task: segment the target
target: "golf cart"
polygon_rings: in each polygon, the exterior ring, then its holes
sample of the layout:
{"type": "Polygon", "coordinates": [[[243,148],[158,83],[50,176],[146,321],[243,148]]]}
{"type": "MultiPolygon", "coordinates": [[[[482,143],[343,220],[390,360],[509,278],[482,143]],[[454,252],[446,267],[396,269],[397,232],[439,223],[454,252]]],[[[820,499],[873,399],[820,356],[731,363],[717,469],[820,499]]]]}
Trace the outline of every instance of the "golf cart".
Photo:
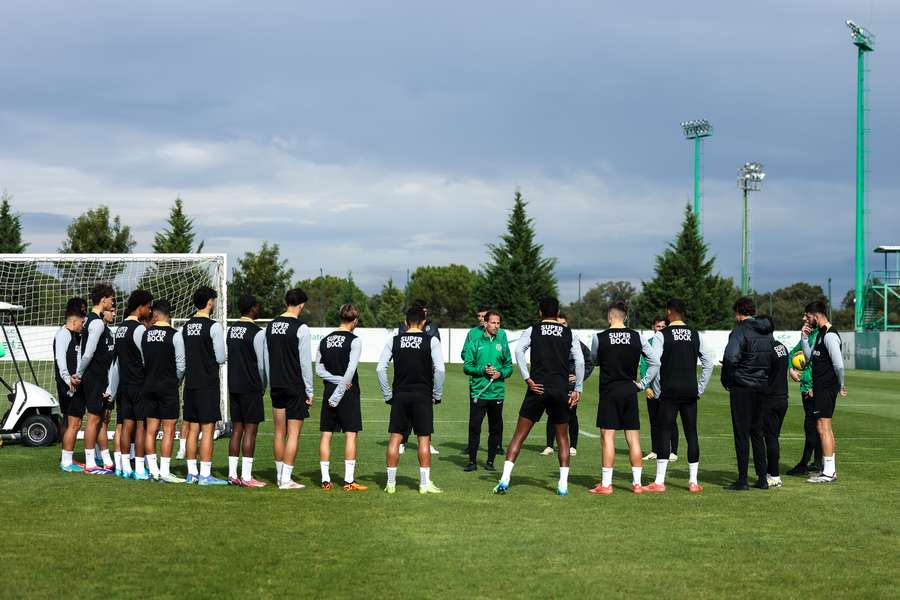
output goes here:
{"type": "Polygon", "coordinates": [[[15,372],[15,381],[11,382],[0,376],[0,383],[7,391],[7,397],[11,404],[0,420],[0,444],[4,441],[21,441],[27,446],[47,446],[52,444],[59,438],[60,408],[56,398],[37,384],[38,380],[14,315],[23,311],[24,307],[0,301],[0,328],[4,353],[0,353],[4,360],[11,362],[15,372]],[[15,348],[20,348],[27,367],[24,376],[15,348]],[[14,330],[16,344],[10,342],[10,329],[14,330]],[[29,373],[32,381],[24,380],[29,373]]]}

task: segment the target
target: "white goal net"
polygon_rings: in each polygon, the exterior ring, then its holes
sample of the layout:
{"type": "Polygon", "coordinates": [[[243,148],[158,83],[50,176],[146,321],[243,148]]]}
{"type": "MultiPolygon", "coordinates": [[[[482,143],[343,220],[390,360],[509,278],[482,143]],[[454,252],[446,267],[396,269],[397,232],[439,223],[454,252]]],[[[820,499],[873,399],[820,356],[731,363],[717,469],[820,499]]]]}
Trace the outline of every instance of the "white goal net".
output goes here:
{"type": "MultiPolygon", "coordinates": [[[[66,301],[73,297],[85,298],[90,308],[90,290],[99,282],[110,283],[116,291],[116,325],[126,317],[125,309],[129,293],[142,288],[153,294],[154,299],[167,299],[173,307],[173,324],[177,327],[195,312],[192,301],[193,292],[203,284],[217,290],[218,297],[215,319],[226,326],[227,296],[226,254],[99,254],[91,255],[59,254],[0,254],[0,301],[24,307],[23,311],[15,313],[25,347],[19,347],[18,337],[9,331],[9,342],[15,346],[0,361],[0,374],[6,381],[16,381],[16,372],[11,359],[11,353],[21,362],[30,357],[38,384],[55,396],[52,343],[56,331],[63,325],[66,301]]],[[[221,375],[223,420],[228,422],[227,379],[224,366],[221,375]]],[[[31,378],[31,372],[25,364],[20,364],[21,372],[31,378]]],[[[0,342],[6,344],[6,340],[0,335],[0,342]]]]}

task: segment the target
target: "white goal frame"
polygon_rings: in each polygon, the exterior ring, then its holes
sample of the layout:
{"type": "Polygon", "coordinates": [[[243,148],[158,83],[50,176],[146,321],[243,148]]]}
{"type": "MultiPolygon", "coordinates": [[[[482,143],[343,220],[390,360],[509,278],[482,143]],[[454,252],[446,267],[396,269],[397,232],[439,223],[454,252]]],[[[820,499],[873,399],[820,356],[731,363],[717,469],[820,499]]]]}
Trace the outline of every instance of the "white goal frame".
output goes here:
{"type": "MultiPolygon", "coordinates": [[[[139,253],[129,254],[71,254],[49,253],[24,253],[22,254],[0,254],[0,269],[4,264],[25,263],[87,263],[91,262],[104,263],[155,263],[160,264],[182,262],[219,262],[219,282],[213,282],[213,287],[218,291],[217,307],[213,318],[227,330],[228,298],[228,266],[227,253],[170,254],[139,253]]],[[[227,376],[227,364],[220,366],[220,391],[223,422],[219,429],[225,429],[230,421],[227,376]]],[[[177,322],[184,322],[186,318],[173,318],[173,325],[177,322]]],[[[121,320],[126,315],[118,315],[117,320],[121,320]]],[[[46,324],[51,325],[62,326],[62,320],[57,324],[46,324]]],[[[47,390],[55,396],[56,390],[47,390]]],[[[113,277],[111,283],[115,283],[115,277],[113,277]]],[[[6,301],[3,297],[0,301],[6,301]]],[[[29,307],[25,306],[26,312],[29,307]]]]}

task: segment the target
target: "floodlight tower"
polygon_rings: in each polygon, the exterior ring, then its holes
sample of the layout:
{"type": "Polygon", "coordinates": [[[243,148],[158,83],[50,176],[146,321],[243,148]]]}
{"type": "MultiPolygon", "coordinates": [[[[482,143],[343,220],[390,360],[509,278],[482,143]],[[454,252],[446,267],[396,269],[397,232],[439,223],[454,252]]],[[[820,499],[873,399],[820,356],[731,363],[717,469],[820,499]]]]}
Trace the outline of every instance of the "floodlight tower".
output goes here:
{"type": "Polygon", "coordinates": [[[743,192],[742,250],[741,291],[742,295],[748,296],[750,288],[750,269],[749,260],[750,248],[749,203],[749,191],[760,191],[762,181],[765,177],[762,163],[754,162],[747,162],[739,171],[739,176],[737,182],[738,186],[743,192]]]}
{"type": "Polygon", "coordinates": [[[855,255],[855,301],[854,311],[855,329],[860,332],[863,328],[865,304],[866,258],[865,234],[866,192],[866,137],[865,118],[867,110],[865,99],[865,54],[874,50],[874,35],[849,19],[846,23],[850,30],[852,43],[857,47],[857,110],[856,163],[856,232],[855,255]]]}
{"type": "Polygon", "coordinates": [[[694,203],[693,212],[696,217],[698,225],[698,230],[702,235],[702,204],[703,154],[702,142],[703,138],[711,136],[713,132],[711,124],[705,119],[699,119],[681,122],[685,138],[693,141],[694,152],[693,199],[694,203]]]}

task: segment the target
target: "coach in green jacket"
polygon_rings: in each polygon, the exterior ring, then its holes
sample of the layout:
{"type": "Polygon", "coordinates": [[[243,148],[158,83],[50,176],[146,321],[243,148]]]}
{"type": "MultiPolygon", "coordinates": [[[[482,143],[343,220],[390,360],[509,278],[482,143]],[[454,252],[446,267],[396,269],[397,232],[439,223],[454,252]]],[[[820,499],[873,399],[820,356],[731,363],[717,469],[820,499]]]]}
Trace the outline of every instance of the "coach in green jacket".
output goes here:
{"type": "Polygon", "coordinates": [[[482,424],[486,413],[488,417],[489,434],[488,439],[488,457],[485,468],[494,471],[494,460],[500,449],[503,428],[502,409],[505,396],[505,380],[511,376],[513,370],[512,359],[505,331],[500,328],[501,316],[497,311],[489,310],[485,314],[483,327],[478,327],[469,332],[462,353],[465,374],[469,376],[469,405],[470,409],[468,450],[469,462],[464,468],[465,472],[477,470],[476,457],[480,442],[482,424]]]}

